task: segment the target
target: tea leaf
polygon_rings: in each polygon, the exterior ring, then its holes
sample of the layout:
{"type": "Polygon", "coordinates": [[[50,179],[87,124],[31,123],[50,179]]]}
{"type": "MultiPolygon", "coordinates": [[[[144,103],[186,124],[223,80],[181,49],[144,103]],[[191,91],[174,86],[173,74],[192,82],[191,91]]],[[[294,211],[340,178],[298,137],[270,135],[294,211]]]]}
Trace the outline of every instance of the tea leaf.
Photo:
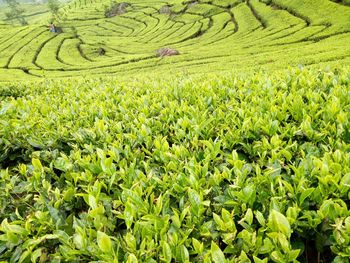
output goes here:
{"type": "Polygon", "coordinates": [[[225,256],[224,255],[220,248],[217,245],[217,244],[212,241],[211,244],[211,251],[212,259],[215,263],[219,263],[226,262],[225,256]]]}
{"type": "Polygon", "coordinates": [[[170,247],[168,243],[163,241],[162,244],[162,248],[163,258],[165,262],[171,262],[172,258],[172,252],[170,247]]]}
{"type": "Polygon", "coordinates": [[[289,238],[292,232],[290,225],[287,219],[284,215],[279,212],[275,210],[273,210],[270,212],[268,225],[271,230],[275,232],[280,232],[284,234],[289,238]]]}
{"type": "Polygon", "coordinates": [[[100,231],[97,231],[97,243],[100,249],[105,253],[111,254],[113,250],[112,243],[112,242],[109,236],[104,233],[100,231]]]}

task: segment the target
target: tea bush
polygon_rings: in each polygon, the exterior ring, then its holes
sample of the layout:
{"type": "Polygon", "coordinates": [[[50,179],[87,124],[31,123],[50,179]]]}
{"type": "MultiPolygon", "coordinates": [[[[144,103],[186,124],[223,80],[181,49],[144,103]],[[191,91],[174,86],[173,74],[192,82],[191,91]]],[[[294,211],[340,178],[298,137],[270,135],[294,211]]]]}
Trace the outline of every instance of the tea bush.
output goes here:
{"type": "Polygon", "coordinates": [[[350,134],[349,130],[350,92],[350,68],[343,67],[330,70],[293,68],[286,71],[210,75],[163,77],[142,77],[124,80],[115,78],[48,80],[11,87],[0,102],[0,260],[7,262],[233,262],[306,262],[316,258],[323,262],[347,262],[350,255],[350,213],[348,208],[350,183],[350,134]]]}

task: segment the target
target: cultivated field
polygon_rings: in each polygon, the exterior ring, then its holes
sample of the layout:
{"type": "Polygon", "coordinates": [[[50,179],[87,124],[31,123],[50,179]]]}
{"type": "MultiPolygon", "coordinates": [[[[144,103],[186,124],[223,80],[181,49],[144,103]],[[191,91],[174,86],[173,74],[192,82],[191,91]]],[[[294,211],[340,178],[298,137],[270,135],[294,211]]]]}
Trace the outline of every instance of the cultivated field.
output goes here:
{"type": "Polygon", "coordinates": [[[47,26],[51,16],[44,7],[28,5],[25,12],[29,26],[18,26],[15,21],[2,21],[0,32],[0,262],[107,262],[214,262],[261,263],[274,262],[349,263],[350,252],[350,6],[327,0],[211,0],[187,1],[132,0],[119,15],[108,17],[115,3],[103,1],[76,0],[61,6],[59,27],[61,33],[50,33],[47,26]],[[176,56],[157,56],[157,50],[167,47],[179,52],[176,56]]]}
{"type": "Polygon", "coordinates": [[[295,70],[270,73],[258,72],[240,75],[224,74],[199,77],[154,78],[144,77],[126,81],[112,78],[89,80],[69,79],[2,86],[0,108],[0,222],[0,259],[16,262],[97,262],[217,262],[332,262],[347,262],[350,255],[350,213],[348,209],[350,189],[350,95],[350,67],[325,72],[314,70],[295,70]]]}
{"type": "Polygon", "coordinates": [[[329,64],[335,61],[339,63],[348,63],[350,51],[349,39],[350,35],[350,8],[341,4],[325,0],[306,0],[301,4],[295,0],[250,0],[246,1],[238,0],[205,0],[188,2],[176,1],[168,2],[157,0],[138,0],[130,1],[126,13],[109,18],[105,18],[105,9],[112,4],[103,0],[92,1],[86,0],[75,0],[61,11],[61,26],[64,33],[58,34],[49,33],[47,27],[48,21],[47,17],[26,27],[0,26],[0,79],[23,78],[44,76],[48,77],[102,75],[106,74],[129,75],[140,73],[187,72],[191,73],[208,72],[237,69],[246,70],[252,68],[276,68],[324,63],[329,64]],[[155,51],[164,47],[170,47],[178,50],[181,55],[168,58],[158,58],[155,51]],[[170,13],[159,13],[166,6],[170,6],[170,13]]]}

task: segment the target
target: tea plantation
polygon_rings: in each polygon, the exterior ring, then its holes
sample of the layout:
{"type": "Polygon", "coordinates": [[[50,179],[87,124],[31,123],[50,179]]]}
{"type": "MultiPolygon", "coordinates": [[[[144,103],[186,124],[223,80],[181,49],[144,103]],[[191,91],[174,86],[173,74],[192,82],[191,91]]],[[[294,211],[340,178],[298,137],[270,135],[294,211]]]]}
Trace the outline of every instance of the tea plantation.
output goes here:
{"type": "Polygon", "coordinates": [[[105,0],[75,0],[61,8],[59,25],[62,32],[58,34],[50,33],[47,27],[48,19],[45,8],[41,23],[38,19],[38,10],[33,10],[33,14],[28,14],[30,25],[25,27],[15,26],[9,24],[0,26],[0,78],[4,80],[36,78],[41,77],[83,76],[112,74],[120,76],[133,75],[138,73],[147,74],[172,72],[201,73],[236,69],[245,70],[260,67],[278,69],[282,67],[325,63],[330,64],[334,62],[349,63],[350,45],[350,7],[330,0],[306,0],[301,3],[297,0],[212,0],[190,1],[175,0],[168,2],[161,0],[132,0],[128,2],[125,13],[107,18],[106,11],[112,4],[105,0]],[[167,47],[178,49],[179,56],[160,58],[156,56],[156,50],[167,47]]]}
{"type": "Polygon", "coordinates": [[[312,0],[205,0],[193,1],[129,0],[121,13],[110,15],[115,3],[99,0],[75,0],[61,6],[57,33],[48,32],[48,9],[27,8],[25,12],[29,26],[18,26],[15,21],[3,20],[0,25],[0,263],[13,262],[238,262],[287,262],[348,263],[350,256],[350,9],[346,1],[312,0]],[[158,55],[161,48],[176,50],[177,56],[158,55]]]}

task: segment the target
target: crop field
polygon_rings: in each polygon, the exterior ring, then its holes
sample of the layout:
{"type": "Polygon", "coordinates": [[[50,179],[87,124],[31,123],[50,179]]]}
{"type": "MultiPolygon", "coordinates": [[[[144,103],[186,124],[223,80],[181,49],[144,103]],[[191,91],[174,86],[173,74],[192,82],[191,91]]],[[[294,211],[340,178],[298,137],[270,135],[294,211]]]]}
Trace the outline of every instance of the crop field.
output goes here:
{"type": "Polygon", "coordinates": [[[133,0],[128,2],[127,12],[113,17],[105,17],[105,9],[112,4],[102,0],[76,0],[62,7],[60,25],[63,31],[59,34],[49,33],[47,27],[48,21],[47,14],[41,21],[36,19],[26,27],[7,25],[0,26],[0,79],[5,80],[15,76],[19,79],[43,77],[83,76],[111,74],[122,75],[133,75],[140,72],[145,73],[185,72],[189,73],[221,71],[236,69],[247,70],[253,68],[277,68],[300,65],[305,66],[323,63],[349,63],[350,45],[350,7],[327,0],[306,0],[301,4],[295,0],[233,0],[211,1],[207,0],[182,2],[178,0],[169,2],[158,0],[133,0]],[[156,50],[166,47],[177,49],[180,55],[172,57],[156,57],[156,50]],[[170,8],[168,13],[159,12],[165,7],[170,8]]]}
{"type": "Polygon", "coordinates": [[[159,78],[145,77],[124,81],[117,78],[47,80],[13,85],[3,84],[0,91],[0,258],[1,262],[278,262],[347,262],[350,255],[350,67],[325,71],[297,69],[267,73],[257,71],[253,74],[229,74],[159,78]]]}
{"type": "MultiPolygon", "coordinates": [[[[42,24],[44,20],[45,21],[49,19],[49,11],[46,5],[47,4],[40,4],[26,3],[21,5],[21,7],[23,10],[23,16],[29,25],[30,24],[35,24],[37,23],[42,24]]],[[[19,24],[17,20],[16,19],[12,19],[10,20],[6,18],[6,13],[10,11],[10,9],[4,4],[2,5],[0,1],[0,22],[3,21],[8,24],[12,23],[17,26],[20,26],[17,24],[19,24]]]]}
{"type": "MultiPolygon", "coordinates": [[[[51,16],[46,5],[25,4],[26,27],[17,25],[16,19],[0,21],[0,263],[86,262],[169,263],[185,262],[242,263],[349,263],[350,253],[350,1],[310,0],[202,0],[195,1],[129,0],[118,14],[113,14],[116,3],[105,0],[74,0],[61,4],[57,23],[58,33],[49,32],[48,26],[51,16]],[[163,55],[160,50],[175,53],[163,55]]],[[[4,18],[7,9],[1,6],[0,19],[4,18]]]]}

